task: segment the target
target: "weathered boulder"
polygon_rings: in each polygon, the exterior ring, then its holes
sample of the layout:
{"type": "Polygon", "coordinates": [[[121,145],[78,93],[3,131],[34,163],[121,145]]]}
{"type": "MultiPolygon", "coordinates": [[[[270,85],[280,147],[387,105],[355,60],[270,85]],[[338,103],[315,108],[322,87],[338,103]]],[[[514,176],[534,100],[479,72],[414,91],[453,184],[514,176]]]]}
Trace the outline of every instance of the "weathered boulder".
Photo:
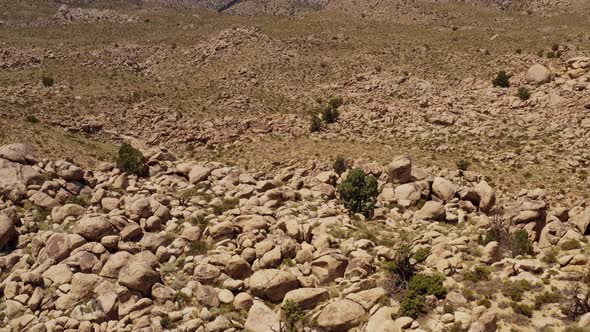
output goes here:
{"type": "Polygon", "coordinates": [[[301,308],[305,310],[309,309],[313,309],[318,303],[328,299],[329,295],[327,290],[322,288],[302,288],[293,290],[286,294],[283,300],[283,306],[286,301],[292,301],[296,303],[301,308]]]}
{"type": "Polygon", "coordinates": [[[571,223],[578,228],[579,231],[584,235],[590,234],[590,207],[580,211],[580,209],[572,209],[572,215],[569,221],[571,223]]]}
{"type": "Polygon", "coordinates": [[[435,177],[432,186],[433,195],[446,202],[451,200],[455,197],[456,191],[456,186],[450,181],[444,178],[440,177],[435,177]]]}
{"type": "Polygon", "coordinates": [[[365,313],[365,311],[362,306],[348,299],[340,299],[327,305],[320,313],[317,318],[317,323],[319,327],[332,331],[338,332],[339,331],[347,331],[360,323],[365,313]]]}
{"type": "Polygon", "coordinates": [[[206,180],[211,172],[211,170],[205,167],[196,165],[198,166],[193,167],[188,175],[189,179],[189,182],[195,184],[200,182],[206,180]]]}
{"type": "Polygon", "coordinates": [[[280,317],[262,302],[256,301],[249,309],[247,318],[244,326],[248,331],[265,332],[275,332],[281,330],[281,326],[280,317]]]}
{"type": "Polygon", "coordinates": [[[331,282],[338,278],[343,276],[346,270],[348,263],[348,259],[343,255],[336,252],[329,252],[313,260],[311,264],[311,269],[312,273],[316,276],[321,284],[326,284],[331,282]]]}
{"type": "Polygon", "coordinates": [[[52,209],[51,214],[53,222],[57,223],[61,223],[65,219],[69,217],[78,217],[84,214],[85,210],[82,206],[75,204],[65,204],[64,206],[58,207],[52,209]]]}
{"type": "Polygon", "coordinates": [[[151,289],[154,284],[160,281],[160,275],[148,264],[142,261],[133,261],[133,258],[130,263],[126,265],[120,270],[118,278],[118,283],[129,288],[137,291],[141,293],[145,296],[149,294],[151,289]]]}
{"type": "Polygon", "coordinates": [[[250,277],[249,286],[253,295],[266,299],[272,302],[280,302],[288,292],[299,287],[299,282],[296,276],[295,276],[289,272],[275,269],[266,269],[257,271],[250,277]]]}
{"type": "Polygon", "coordinates": [[[114,229],[106,216],[98,215],[100,216],[87,216],[77,221],[73,228],[73,232],[80,235],[89,241],[96,241],[100,242],[100,239],[105,236],[115,234],[114,229]]]}
{"type": "Polygon", "coordinates": [[[40,185],[45,181],[41,174],[36,171],[33,167],[2,159],[0,159],[0,192],[4,193],[13,197],[20,197],[25,195],[27,190],[27,186],[32,185],[40,185]]]}
{"type": "Polygon", "coordinates": [[[404,156],[399,156],[390,163],[387,167],[387,176],[389,182],[406,183],[410,181],[411,179],[412,163],[410,157],[403,155],[404,156]]]}
{"type": "Polygon", "coordinates": [[[526,79],[529,83],[536,84],[541,84],[550,82],[551,78],[551,70],[540,64],[536,64],[529,68],[526,74],[526,79]]]}
{"type": "Polygon", "coordinates": [[[0,249],[3,249],[6,245],[17,242],[18,234],[15,225],[12,219],[5,215],[0,213],[0,249]]]}
{"type": "Polygon", "coordinates": [[[29,165],[36,164],[38,160],[36,154],[35,149],[31,146],[27,144],[17,143],[13,143],[15,144],[10,144],[0,147],[0,158],[8,160],[17,163],[25,165],[29,165]]]}
{"type": "Polygon", "coordinates": [[[486,181],[482,180],[475,186],[474,190],[477,194],[479,199],[478,203],[479,205],[479,209],[483,212],[488,212],[494,207],[496,200],[496,194],[493,189],[486,181]]]}
{"type": "Polygon", "coordinates": [[[414,217],[419,220],[438,220],[442,219],[445,215],[445,211],[444,207],[441,203],[433,201],[427,201],[421,209],[415,213],[414,217]]]}

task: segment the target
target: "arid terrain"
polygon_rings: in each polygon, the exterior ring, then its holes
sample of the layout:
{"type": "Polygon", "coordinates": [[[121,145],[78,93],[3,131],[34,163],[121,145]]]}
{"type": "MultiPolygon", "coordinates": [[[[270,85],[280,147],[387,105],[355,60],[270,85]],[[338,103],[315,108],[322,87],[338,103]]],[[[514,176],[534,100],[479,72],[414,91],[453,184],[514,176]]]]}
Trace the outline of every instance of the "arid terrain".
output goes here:
{"type": "Polygon", "coordinates": [[[581,0],[430,1],[396,0],[186,0],[80,1],[0,0],[0,331],[265,331],[382,331],[590,331],[590,2],[581,0]]]}

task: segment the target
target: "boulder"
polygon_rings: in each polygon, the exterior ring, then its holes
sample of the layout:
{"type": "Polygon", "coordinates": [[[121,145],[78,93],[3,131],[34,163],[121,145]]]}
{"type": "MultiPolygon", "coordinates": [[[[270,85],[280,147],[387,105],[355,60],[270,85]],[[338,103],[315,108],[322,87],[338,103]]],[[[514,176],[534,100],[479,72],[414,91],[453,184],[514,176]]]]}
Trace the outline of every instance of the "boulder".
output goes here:
{"type": "Polygon", "coordinates": [[[7,194],[13,193],[13,196],[24,196],[27,190],[27,186],[32,185],[41,185],[44,181],[44,177],[32,167],[3,159],[0,159],[0,192],[3,192],[7,194]]]}
{"type": "Polygon", "coordinates": [[[529,68],[526,74],[526,79],[529,83],[534,84],[542,84],[547,83],[551,81],[551,70],[540,64],[536,64],[529,68]]]}
{"type": "Polygon", "coordinates": [[[474,190],[477,195],[479,199],[478,203],[479,205],[479,209],[483,212],[488,212],[494,207],[496,200],[496,194],[493,189],[486,181],[482,180],[475,186],[474,190]]]}
{"type": "Polygon", "coordinates": [[[189,179],[189,182],[195,184],[200,182],[206,180],[210,174],[211,170],[205,167],[196,165],[192,168],[188,175],[189,179]]]}
{"type": "Polygon", "coordinates": [[[327,290],[322,288],[301,288],[290,291],[286,294],[283,300],[283,306],[286,301],[292,301],[296,303],[301,308],[305,310],[312,309],[320,302],[328,299],[329,295],[327,290]]]}
{"type": "Polygon", "coordinates": [[[344,275],[346,268],[348,264],[348,260],[345,256],[335,252],[326,254],[325,254],[315,259],[311,264],[311,269],[312,273],[316,276],[321,284],[327,284],[344,275]]]}
{"type": "Polygon", "coordinates": [[[119,284],[141,293],[145,296],[149,295],[151,289],[154,284],[160,281],[160,275],[148,264],[142,261],[132,261],[129,264],[125,265],[120,271],[118,278],[118,282],[119,284]]]}
{"type": "Polygon", "coordinates": [[[427,201],[421,209],[414,214],[415,218],[419,220],[438,220],[442,219],[445,215],[445,211],[444,207],[441,203],[433,201],[427,201]]]}
{"type": "Polygon", "coordinates": [[[406,183],[410,181],[411,179],[412,162],[409,156],[404,155],[398,157],[387,166],[387,172],[388,182],[406,183]]]}
{"type": "Polygon", "coordinates": [[[37,163],[38,161],[35,150],[33,147],[27,144],[17,143],[13,143],[15,144],[10,144],[0,147],[0,158],[4,159],[21,164],[26,165],[32,165],[37,163]]]}
{"type": "Polygon", "coordinates": [[[14,223],[12,219],[7,216],[3,214],[0,214],[0,250],[9,244],[14,243],[18,240],[18,234],[14,223]]]}
{"type": "Polygon", "coordinates": [[[264,269],[256,271],[250,278],[249,283],[251,293],[254,295],[268,300],[272,302],[280,302],[288,292],[299,287],[299,282],[296,276],[295,276],[289,272],[275,269],[264,269]]]}
{"type": "Polygon", "coordinates": [[[64,220],[69,217],[78,217],[84,214],[85,210],[82,206],[75,204],[66,204],[60,207],[53,208],[51,214],[53,222],[60,223],[64,220]]]}
{"type": "Polygon", "coordinates": [[[99,242],[102,237],[115,234],[114,229],[106,216],[98,215],[100,216],[87,216],[77,221],[73,228],[73,233],[79,234],[87,240],[93,242],[99,242]]]}
{"type": "Polygon", "coordinates": [[[572,215],[569,221],[571,223],[578,228],[579,231],[584,235],[589,235],[590,233],[590,207],[589,207],[582,211],[579,211],[577,208],[575,212],[572,211],[572,215]]]}
{"type": "Polygon", "coordinates": [[[444,178],[440,177],[435,177],[432,186],[433,195],[434,195],[443,201],[447,202],[451,200],[455,197],[456,191],[456,186],[450,181],[444,178]]]}
{"type": "Polygon", "coordinates": [[[275,332],[281,330],[281,324],[279,315],[274,312],[269,308],[262,302],[257,301],[250,307],[246,321],[244,326],[247,331],[266,332],[275,332]]]}
{"type": "Polygon", "coordinates": [[[360,323],[365,313],[365,311],[362,306],[348,299],[340,299],[327,305],[320,313],[317,318],[317,322],[318,326],[327,330],[336,332],[341,331],[347,331],[360,323]]]}

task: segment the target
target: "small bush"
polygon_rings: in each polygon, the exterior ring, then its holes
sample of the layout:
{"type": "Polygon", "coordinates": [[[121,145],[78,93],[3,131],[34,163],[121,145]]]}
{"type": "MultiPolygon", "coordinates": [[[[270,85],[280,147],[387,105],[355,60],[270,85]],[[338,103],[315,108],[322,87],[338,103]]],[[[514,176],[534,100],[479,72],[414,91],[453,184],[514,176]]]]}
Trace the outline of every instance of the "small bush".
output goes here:
{"type": "Polygon", "coordinates": [[[463,159],[459,160],[456,163],[457,168],[462,171],[467,171],[471,163],[467,160],[463,159]]]}
{"type": "Polygon", "coordinates": [[[506,88],[510,87],[510,81],[509,83],[510,76],[503,70],[501,70],[492,81],[493,86],[496,87],[506,88]]]}
{"type": "Polygon", "coordinates": [[[394,262],[385,262],[385,268],[388,272],[396,277],[400,286],[406,288],[409,281],[413,278],[417,271],[415,267],[411,262],[412,255],[410,245],[405,244],[397,251],[394,262]]]}
{"type": "Polygon", "coordinates": [[[517,94],[520,100],[524,101],[529,99],[531,95],[530,90],[526,87],[519,87],[517,94]]]}
{"type": "Polygon", "coordinates": [[[334,161],[333,166],[334,172],[335,172],[340,175],[340,174],[344,173],[347,169],[347,165],[346,160],[345,158],[341,156],[337,156],[335,160],[334,161]]]}
{"type": "Polygon", "coordinates": [[[548,252],[547,251],[543,257],[542,256],[542,261],[548,264],[555,264],[557,261],[557,256],[559,252],[556,248],[551,248],[548,252]]]}
{"type": "Polygon", "coordinates": [[[478,306],[486,306],[484,307],[489,308],[493,305],[492,304],[490,300],[486,298],[482,298],[478,300],[477,303],[478,306]]]}
{"type": "Polygon", "coordinates": [[[287,332],[296,332],[299,330],[299,326],[303,324],[303,321],[305,316],[303,311],[297,303],[291,300],[286,300],[282,307],[284,311],[285,317],[285,326],[287,332]]]}
{"type": "Polygon", "coordinates": [[[431,253],[430,248],[425,247],[427,248],[422,248],[416,251],[416,252],[413,256],[413,258],[417,261],[415,262],[421,263],[425,261],[431,253]]]}
{"type": "Polygon", "coordinates": [[[489,268],[484,266],[476,266],[474,269],[467,271],[463,274],[464,279],[468,281],[474,282],[485,281],[489,280],[489,278],[491,274],[491,272],[489,268]]]}
{"type": "Polygon", "coordinates": [[[462,332],[466,330],[464,328],[463,330],[462,323],[460,322],[454,322],[452,326],[446,331],[451,332],[462,332]]]}
{"type": "Polygon", "coordinates": [[[40,122],[38,118],[34,115],[31,114],[27,115],[25,119],[27,122],[35,124],[40,122]]]}
{"type": "Polygon", "coordinates": [[[121,146],[118,152],[118,157],[116,163],[117,168],[124,172],[137,175],[142,176],[146,175],[147,171],[147,166],[145,163],[145,159],[142,153],[137,149],[126,143],[121,145],[121,146]]]}
{"type": "Polygon", "coordinates": [[[336,122],[339,116],[339,111],[331,106],[326,106],[322,111],[322,118],[327,124],[331,124],[336,122]]]}
{"type": "Polygon", "coordinates": [[[425,302],[426,296],[433,295],[440,299],[446,296],[447,292],[446,288],[443,287],[444,276],[436,275],[431,276],[423,274],[415,274],[409,282],[409,287],[400,305],[400,311],[401,315],[415,318],[427,312],[427,307],[425,302]]]}
{"type": "Polygon", "coordinates": [[[562,244],[561,247],[562,250],[569,250],[580,249],[581,247],[580,242],[574,239],[570,239],[562,244]]]}
{"type": "Polygon", "coordinates": [[[336,98],[334,98],[330,99],[328,103],[330,107],[334,109],[338,109],[342,104],[343,106],[343,99],[338,97],[336,98]]]}
{"type": "Polygon", "coordinates": [[[313,115],[311,116],[310,125],[310,131],[311,133],[320,132],[321,130],[321,120],[317,115],[313,115]]]}
{"type": "Polygon", "coordinates": [[[83,207],[87,207],[91,205],[91,196],[88,194],[82,194],[84,195],[71,196],[66,199],[65,203],[68,204],[75,204],[79,205],[83,207]]]}
{"type": "Polygon", "coordinates": [[[521,301],[523,296],[526,291],[530,290],[531,286],[530,282],[523,280],[517,280],[519,281],[509,282],[510,281],[505,282],[502,291],[503,295],[509,298],[513,301],[517,302],[521,301]]]}
{"type": "Polygon", "coordinates": [[[549,51],[548,53],[547,51],[546,57],[550,59],[557,58],[557,54],[555,52],[551,51],[549,51]]]}
{"type": "Polygon", "coordinates": [[[525,230],[519,230],[514,232],[513,236],[512,247],[512,252],[514,257],[521,255],[529,255],[533,254],[533,246],[528,236],[528,232],[525,230]]]}
{"type": "Polygon", "coordinates": [[[189,248],[189,252],[187,253],[194,256],[197,255],[201,255],[206,254],[209,248],[207,243],[206,242],[201,240],[197,240],[190,243],[189,248]]]}
{"type": "Polygon", "coordinates": [[[564,301],[562,304],[561,309],[562,313],[568,317],[571,320],[575,321],[579,317],[590,311],[590,290],[586,291],[584,296],[579,286],[575,286],[566,292],[563,297],[564,301]]]}
{"type": "Polygon", "coordinates": [[[225,212],[235,208],[239,205],[239,199],[235,198],[225,198],[220,205],[216,206],[214,206],[213,210],[214,214],[219,215],[223,214],[225,212]]]}
{"type": "Polygon", "coordinates": [[[553,45],[552,43],[551,49],[552,51],[557,52],[559,49],[559,44],[555,43],[553,45]]]}
{"type": "Polygon", "coordinates": [[[557,292],[552,292],[544,291],[546,292],[536,295],[536,296],[534,300],[534,308],[538,310],[539,309],[541,309],[543,305],[551,303],[559,303],[561,299],[561,294],[557,292]]]}
{"type": "Polygon", "coordinates": [[[530,316],[531,318],[533,313],[533,309],[531,306],[524,304],[515,302],[511,302],[511,307],[516,314],[520,314],[530,318],[530,316]]]}
{"type": "Polygon", "coordinates": [[[545,53],[543,49],[539,49],[537,52],[537,56],[539,57],[543,57],[545,53]]]}
{"type": "Polygon", "coordinates": [[[170,317],[166,314],[165,315],[161,317],[160,324],[163,329],[168,330],[173,328],[174,326],[174,325],[170,317]]]}
{"type": "Polygon", "coordinates": [[[55,82],[53,78],[53,77],[43,75],[41,80],[44,87],[50,87],[54,86],[55,82]]]}
{"type": "Polygon", "coordinates": [[[367,217],[372,216],[378,193],[378,184],[376,178],[370,175],[366,175],[362,169],[353,169],[348,174],[346,178],[338,187],[340,198],[343,202],[344,206],[349,210],[349,214],[361,213],[367,217]]]}

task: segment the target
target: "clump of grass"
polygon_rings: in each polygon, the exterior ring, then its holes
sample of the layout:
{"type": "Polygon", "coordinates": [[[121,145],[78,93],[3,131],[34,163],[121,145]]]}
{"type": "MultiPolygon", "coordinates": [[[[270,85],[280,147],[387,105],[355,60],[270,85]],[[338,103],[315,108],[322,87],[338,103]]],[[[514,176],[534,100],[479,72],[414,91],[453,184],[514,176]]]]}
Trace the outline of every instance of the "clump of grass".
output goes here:
{"type": "Polygon", "coordinates": [[[504,284],[502,290],[503,295],[507,297],[516,302],[520,302],[525,292],[530,290],[532,285],[528,281],[524,280],[519,280],[514,282],[506,281],[504,284]]]}
{"type": "Polygon", "coordinates": [[[539,309],[541,309],[543,305],[553,303],[559,303],[561,300],[561,294],[557,292],[552,292],[546,291],[543,293],[539,294],[535,296],[534,303],[534,308],[538,310],[539,309]]]}
{"type": "Polygon", "coordinates": [[[220,215],[229,210],[233,209],[238,206],[239,202],[239,199],[235,198],[225,198],[220,205],[216,206],[213,208],[214,212],[216,215],[220,215]]]}
{"type": "Polygon", "coordinates": [[[484,266],[476,266],[474,269],[466,271],[463,275],[464,279],[468,281],[475,282],[485,281],[489,280],[491,273],[490,269],[488,267],[484,266]]]}
{"type": "Polygon", "coordinates": [[[527,87],[521,86],[523,87],[519,87],[517,94],[520,100],[524,101],[529,99],[531,95],[530,91],[527,87]]]}
{"type": "Polygon", "coordinates": [[[496,87],[506,88],[510,87],[510,81],[509,83],[510,76],[503,70],[501,70],[492,81],[493,86],[496,87]]]}
{"type": "Polygon", "coordinates": [[[46,87],[50,87],[54,86],[55,82],[54,78],[50,76],[44,75],[43,75],[41,79],[42,84],[46,87]]]}
{"type": "Polygon", "coordinates": [[[36,124],[40,122],[38,118],[34,115],[30,114],[28,114],[25,118],[26,121],[33,124],[36,124]]]}
{"type": "Polygon", "coordinates": [[[467,171],[471,163],[467,160],[463,159],[461,159],[456,162],[456,164],[457,168],[462,171],[467,171]]]}
{"type": "Polygon", "coordinates": [[[531,306],[524,304],[516,302],[511,302],[511,307],[516,314],[520,314],[530,318],[530,316],[531,318],[533,313],[533,309],[531,306]]]}
{"type": "Polygon", "coordinates": [[[343,173],[347,170],[347,166],[346,159],[342,156],[338,155],[334,161],[333,164],[334,173],[335,172],[339,175],[343,173]]]}
{"type": "Polygon", "coordinates": [[[527,230],[519,230],[513,233],[512,246],[512,252],[514,257],[521,255],[529,255],[533,254],[533,247],[532,243],[529,238],[527,230]]]}
{"type": "Polygon", "coordinates": [[[311,116],[310,123],[310,132],[313,133],[320,132],[321,130],[321,119],[315,114],[311,116]]]}
{"type": "Polygon", "coordinates": [[[573,239],[571,239],[561,244],[561,249],[564,250],[572,250],[579,249],[581,248],[581,244],[577,240],[573,239]]]}

